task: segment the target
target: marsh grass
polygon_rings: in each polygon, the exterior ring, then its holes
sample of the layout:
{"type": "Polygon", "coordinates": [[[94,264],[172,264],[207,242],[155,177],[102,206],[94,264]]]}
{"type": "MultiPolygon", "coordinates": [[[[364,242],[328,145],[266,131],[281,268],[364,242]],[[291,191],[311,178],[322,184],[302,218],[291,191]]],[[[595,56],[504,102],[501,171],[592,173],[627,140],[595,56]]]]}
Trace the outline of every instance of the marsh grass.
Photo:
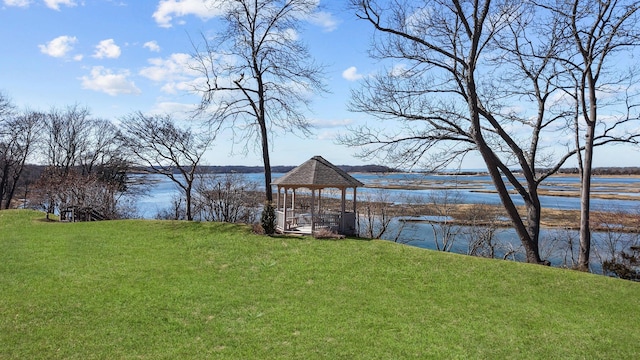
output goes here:
{"type": "Polygon", "coordinates": [[[92,223],[62,223],[42,221],[44,214],[28,211],[1,211],[0,216],[0,359],[33,359],[37,358],[102,359],[134,358],[151,359],[270,359],[529,358],[630,358],[640,357],[640,284],[561,269],[436,252],[382,241],[346,240],[317,240],[310,238],[269,237],[253,235],[249,227],[215,223],[133,220],[92,223]]]}

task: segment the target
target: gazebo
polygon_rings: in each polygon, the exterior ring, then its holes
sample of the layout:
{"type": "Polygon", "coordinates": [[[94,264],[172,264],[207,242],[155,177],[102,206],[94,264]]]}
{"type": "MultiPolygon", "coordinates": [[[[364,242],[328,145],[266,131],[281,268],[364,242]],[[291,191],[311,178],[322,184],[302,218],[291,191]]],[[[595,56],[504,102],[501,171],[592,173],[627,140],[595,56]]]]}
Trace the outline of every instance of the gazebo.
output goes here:
{"type": "Polygon", "coordinates": [[[277,186],[277,194],[276,213],[277,219],[276,230],[283,233],[306,233],[311,234],[320,229],[327,229],[345,235],[352,235],[357,234],[356,221],[356,188],[365,185],[320,156],[314,157],[295,168],[283,176],[275,180],[272,184],[277,186]],[[322,207],[322,190],[328,188],[340,189],[341,193],[340,209],[332,211],[322,207]],[[311,205],[307,208],[300,206],[296,207],[296,193],[297,189],[309,189],[311,193],[311,205]],[[353,189],[353,211],[346,211],[346,199],[347,189],[353,189]],[[291,196],[288,195],[291,189],[291,196]]]}

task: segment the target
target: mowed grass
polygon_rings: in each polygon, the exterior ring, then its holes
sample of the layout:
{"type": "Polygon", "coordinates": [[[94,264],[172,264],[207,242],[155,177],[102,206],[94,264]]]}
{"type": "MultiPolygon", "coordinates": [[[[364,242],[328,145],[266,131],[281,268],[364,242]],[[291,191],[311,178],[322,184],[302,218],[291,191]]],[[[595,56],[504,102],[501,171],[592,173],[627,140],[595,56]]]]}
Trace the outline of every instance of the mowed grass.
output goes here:
{"type": "Polygon", "coordinates": [[[640,359],[640,284],[561,269],[442,253],[381,241],[267,237],[252,235],[248,227],[228,224],[138,220],[79,223],[46,222],[42,213],[22,210],[0,211],[0,359],[364,359],[439,358],[640,359]]]}

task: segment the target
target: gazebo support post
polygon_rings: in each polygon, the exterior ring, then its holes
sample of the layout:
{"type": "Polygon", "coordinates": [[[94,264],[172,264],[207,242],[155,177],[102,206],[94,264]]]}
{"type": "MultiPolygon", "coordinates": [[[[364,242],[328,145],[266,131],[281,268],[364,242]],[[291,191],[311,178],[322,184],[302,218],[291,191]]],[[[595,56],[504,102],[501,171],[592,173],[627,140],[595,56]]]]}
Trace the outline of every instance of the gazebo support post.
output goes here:
{"type": "Polygon", "coordinates": [[[295,204],[296,190],[294,187],[292,190],[292,195],[291,206],[292,212],[291,217],[295,217],[296,216],[295,209],[295,204]]]}
{"type": "Polygon", "coordinates": [[[339,230],[341,233],[344,232],[345,228],[345,224],[346,194],[346,188],[342,188],[341,191],[341,207],[340,226],[339,230]]]}
{"type": "Polygon", "coordinates": [[[356,187],[354,187],[353,190],[353,212],[355,216],[356,213],[356,208],[357,210],[356,203],[356,187]]]}
{"type": "Polygon", "coordinates": [[[287,225],[287,216],[288,218],[287,209],[287,196],[288,190],[285,186],[284,190],[283,209],[283,218],[284,222],[283,225],[283,229],[284,231],[289,230],[287,225]]]}
{"type": "Polygon", "coordinates": [[[315,190],[313,189],[311,189],[311,229],[312,235],[315,231],[315,190]]]}

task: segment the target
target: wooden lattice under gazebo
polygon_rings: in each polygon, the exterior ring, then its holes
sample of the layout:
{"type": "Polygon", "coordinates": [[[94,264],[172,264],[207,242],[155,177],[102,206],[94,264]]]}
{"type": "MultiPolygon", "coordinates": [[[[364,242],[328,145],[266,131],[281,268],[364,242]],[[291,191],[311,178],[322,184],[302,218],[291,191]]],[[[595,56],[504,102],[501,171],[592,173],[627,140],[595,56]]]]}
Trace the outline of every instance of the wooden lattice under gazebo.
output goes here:
{"type": "Polygon", "coordinates": [[[272,184],[277,186],[277,196],[276,211],[277,221],[276,230],[283,233],[305,233],[312,234],[321,229],[326,229],[344,235],[357,235],[356,214],[356,188],[365,185],[347,173],[329,162],[320,156],[315,156],[276,180],[272,184]],[[328,210],[322,207],[322,193],[323,189],[339,189],[341,192],[340,211],[334,211],[328,210]],[[297,189],[307,189],[311,191],[311,204],[308,209],[296,205],[296,193],[297,189]],[[353,189],[352,208],[349,212],[346,208],[347,189],[353,189]]]}

